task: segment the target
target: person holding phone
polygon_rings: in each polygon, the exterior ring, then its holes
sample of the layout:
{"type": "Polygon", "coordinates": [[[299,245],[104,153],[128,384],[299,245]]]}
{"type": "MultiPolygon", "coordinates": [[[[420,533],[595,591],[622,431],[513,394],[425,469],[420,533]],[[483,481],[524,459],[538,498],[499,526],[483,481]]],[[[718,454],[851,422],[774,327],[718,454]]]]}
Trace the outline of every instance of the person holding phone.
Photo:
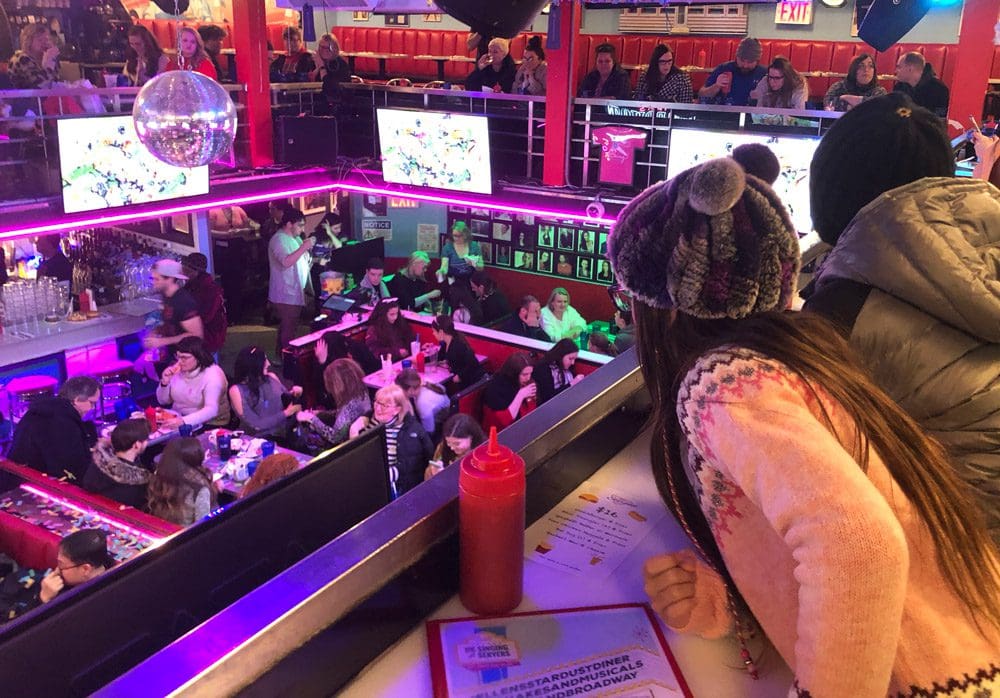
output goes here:
{"type": "Polygon", "coordinates": [[[766,76],[767,70],[759,64],[763,51],[760,41],[751,37],[745,37],[738,46],[735,60],[723,63],[716,67],[706,80],[705,84],[698,92],[699,101],[704,104],[715,104],[739,106],[746,106],[750,104],[750,93],[759,82],[766,76]]]}

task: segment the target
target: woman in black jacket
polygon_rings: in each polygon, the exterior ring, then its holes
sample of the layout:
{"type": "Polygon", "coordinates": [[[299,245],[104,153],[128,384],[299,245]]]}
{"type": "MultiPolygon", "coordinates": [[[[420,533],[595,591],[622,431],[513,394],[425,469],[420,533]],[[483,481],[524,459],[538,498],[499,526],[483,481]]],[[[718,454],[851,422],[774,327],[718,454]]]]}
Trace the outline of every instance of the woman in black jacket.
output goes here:
{"type": "Polygon", "coordinates": [[[449,368],[454,375],[452,381],[457,392],[474,384],[485,376],[485,372],[476,357],[474,352],[462,334],[456,330],[452,318],[446,315],[439,315],[431,324],[435,339],[441,343],[442,348],[440,357],[447,361],[449,368]]]}
{"type": "Polygon", "coordinates": [[[533,369],[532,377],[537,387],[537,403],[541,405],[555,395],[583,379],[584,375],[574,375],[572,368],[578,356],[578,348],[572,340],[565,338],[555,344],[542,357],[533,369]]]}
{"type": "Polygon", "coordinates": [[[413,414],[413,409],[402,388],[393,383],[378,390],[375,396],[373,416],[369,426],[385,425],[387,456],[391,494],[393,500],[423,481],[426,467],[433,454],[434,448],[433,444],[420,422],[413,414]]]}
{"type": "Polygon", "coordinates": [[[464,88],[468,91],[474,91],[491,90],[495,92],[512,93],[517,71],[517,66],[509,54],[509,41],[502,38],[494,38],[489,43],[487,53],[480,57],[477,63],[477,68],[466,79],[464,88]]]}

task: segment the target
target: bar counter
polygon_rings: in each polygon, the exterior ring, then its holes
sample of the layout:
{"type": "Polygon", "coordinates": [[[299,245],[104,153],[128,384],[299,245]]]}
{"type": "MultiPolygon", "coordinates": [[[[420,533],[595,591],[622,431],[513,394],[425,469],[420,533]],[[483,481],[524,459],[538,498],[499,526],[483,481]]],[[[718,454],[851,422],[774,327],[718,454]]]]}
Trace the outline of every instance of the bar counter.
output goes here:
{"type": "Polygon", "coordinates": [[[146,315],[160,307],[160,300],[151,298],[141,298],[114,304],[110,304],[99,309],[99,317],[79,322],[63,321],[51,323],[40,320],[4,326],[0,341],[0,366],[18,363],[72,349],[135,333],[144,328],[146,315]]]}

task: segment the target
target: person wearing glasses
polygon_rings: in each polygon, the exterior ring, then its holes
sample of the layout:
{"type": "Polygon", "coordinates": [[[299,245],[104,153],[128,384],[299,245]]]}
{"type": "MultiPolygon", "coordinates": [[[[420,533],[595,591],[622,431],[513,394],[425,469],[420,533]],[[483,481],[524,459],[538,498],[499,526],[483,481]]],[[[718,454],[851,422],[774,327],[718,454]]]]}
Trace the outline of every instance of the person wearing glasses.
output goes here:
{"type": "Polygon", "coordinates": [[[774,58],[768,67],[766,75],[751,92],[751,98],[757,100],[757,106],[804,110],[808,95],[808,83],[802,75],[794,69],[788,59],[779,56],[774,58]]]}
{"type": "Polygon", "coordinates": [[[387,462],[389,473],[391,497],[395,499],[423,481],[425,470],[434,450],[434,445],[421,423],[414,414],[412,405],[401,387],[393,383],[380,388],[375,395],[373,417],[368,426],[385,425],[387,462]]]}
{"type": "Polygon", "coordinates": [[[227,396],[228,382],[225,374],[205,347],[202,338],[189,336],[176,345],[176,361],[164,370],[156,390],[156,397],[160,404],[178,411],[181,416],[167,420],[161,425],[169,429],[179,428],[181,424],[198,425],[227,426],[230,420],[230,404],[227,396]]]}
{"type": "Polygon", "coordinates": [[[92,422],[84,421],[84,417],[99,405],[100,387],[97,381],[89,376],[76,376],[65,380],[57,396],[41,397],[34,400],[15,428],[12,445],[8,458],[15,463],[31,467],[56,478],[67,478],[78,481],[84,476],[92,461],[91,450],[97,442],[97,432],[92,422]]]}
{"type": "Polygon", "coordinates": [[[451,231],[451,241],[445,243],[441,253],[441,264],[438,273],[440,277],[449,277],[453,281],[460,281],[467,285],[469,279],[474,272],[483,268],[483,260],[482,253],[479,243],[470,239],[470,233],[468,225],[463,221],[455,221],[451,231]]]}
{"type": "Polygon", "coordinates": [[[36,570],[24,569],[14,571],[6,575],[0,583],[0,624],[14,619],[35,608],[52,601],[64,591],[93,580],[115,565],[115,561],[107,550],[106,533],[97,529],[82,529],[65,536],[60,542],[56,557],[56,566],[43,574],[36,570]]]}
{"type": "Polygon", "coordinates": [[[640,75],[633,98],[637,100],[679,103],[692,103],[694,98],[691,80],[688,74],[675,65],[674,55],[670,47],[664,44],[659,44],[654,49],[647,70],[640,75]]]}

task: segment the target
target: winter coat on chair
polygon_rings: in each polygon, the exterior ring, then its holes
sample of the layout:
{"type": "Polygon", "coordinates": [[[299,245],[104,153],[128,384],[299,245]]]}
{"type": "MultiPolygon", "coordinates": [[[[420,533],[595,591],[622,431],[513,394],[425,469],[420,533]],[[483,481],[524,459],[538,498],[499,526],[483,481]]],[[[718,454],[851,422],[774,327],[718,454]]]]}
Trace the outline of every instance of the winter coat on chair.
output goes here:
{"type": "Polygon", "coordinates": [[[957,474],[972,487],[974,497],[983,506],[992,538],[1000,544],[1000,190],[983,181],[954,178],[926,178],[886,192],[860,211],[841,235],[816,277],[815,291],[807,300],[805,308],[829,317],[843,328],[877,384],[951,452],[957,474]]]}

